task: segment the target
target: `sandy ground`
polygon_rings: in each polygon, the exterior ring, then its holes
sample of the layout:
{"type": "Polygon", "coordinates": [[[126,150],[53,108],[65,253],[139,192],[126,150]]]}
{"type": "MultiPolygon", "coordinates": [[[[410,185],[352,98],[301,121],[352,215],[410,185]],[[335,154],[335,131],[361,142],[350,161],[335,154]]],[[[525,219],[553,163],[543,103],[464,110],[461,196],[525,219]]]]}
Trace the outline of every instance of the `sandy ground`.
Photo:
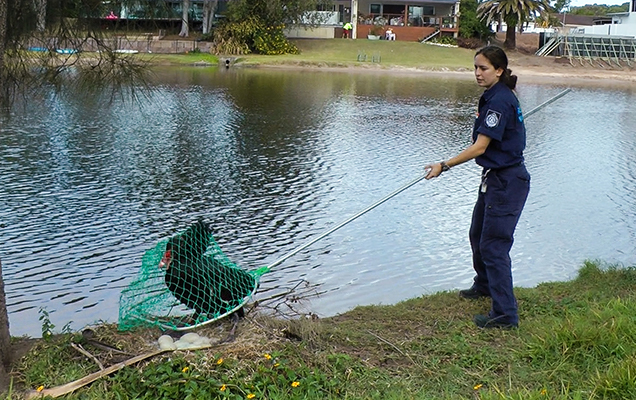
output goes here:
{"type": "Polygon", "coordinates": [[[554,83],[578,86],[609,86],[622,87],[636,85],[636,64],[628,65],[623,61],[620,66],[615,63],[609,64],[604,61],[596,61],[592,63],[586,61],[572,60],[572,64],[567,58],[549,57],[541,57],[516,52],[509,54],[509,66],[519,78],[520,82],[547,83],[554,83]]]}
{"type": "MultiPolygon", "coordinates": [[[[619,65],[612,63],[611,65],[604,61],[596,61],[592,63],[586,61],[572,60],[572,64],[567,58],[553,57],[541,57],[521,52],[508,52],[509,60],[509,67],[518,78],[518,83],[547,84],[553,84],[577,87],[601,87],[614,88],[636,87],[636,62],[630,66],[623,62],[619,65]]],[[[361,73],[382,73],[420,75],[432,75],[463,79],[474,79],[473,70],[468,68],[456,70],[444,68],[436,70],[395,66],[390,66],[379,64],[367,64],[363,66],[335,66],[303,63],[293,64],[287,63],[283,64],[261,64],[252,66],[260,68],[295,69],[316,69],[330,71],[361,73]]]]}

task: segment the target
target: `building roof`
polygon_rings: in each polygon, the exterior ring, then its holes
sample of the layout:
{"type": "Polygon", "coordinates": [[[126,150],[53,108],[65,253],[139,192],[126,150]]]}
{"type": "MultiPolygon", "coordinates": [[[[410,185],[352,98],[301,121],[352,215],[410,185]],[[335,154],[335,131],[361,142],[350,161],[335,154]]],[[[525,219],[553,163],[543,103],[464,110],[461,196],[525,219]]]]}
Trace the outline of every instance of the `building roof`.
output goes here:
{"type": "Polygon", "coordinates": [[[590,26],[595,25],[594,20],[599,17],[595,16],[581,15],[572,14],[568,13],[560,13],[551,15],[555,16],[563,25],[590,26]]]}

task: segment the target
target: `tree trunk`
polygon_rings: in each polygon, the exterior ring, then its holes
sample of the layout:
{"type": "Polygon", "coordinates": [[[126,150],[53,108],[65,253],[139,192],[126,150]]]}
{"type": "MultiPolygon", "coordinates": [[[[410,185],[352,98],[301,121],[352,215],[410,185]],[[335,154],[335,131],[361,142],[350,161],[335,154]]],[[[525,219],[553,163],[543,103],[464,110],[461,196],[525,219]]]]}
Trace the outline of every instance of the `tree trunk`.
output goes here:
{"type": "MultiPolygon", "coordinates": [[[[1,259],[0,261],[0,391],[4,391],[8,386],[10,380],[7,372],[11,364],[11,349],[8,314],[6,306],[6,298],[4,288],[4,283],[2,275],[2,270],[1,259]]],[[[0,9],[2,8],[2,3],[6,4],[6,0],[0,0],[0,9]]],[[[0,17],[2,17],[2,9],[0,11],[0,17]]]]}
{"type": "Polygon", "coordinates": [[[218,0],[204,0],[203,7],[203,23],[202,34],[206,34],[210,33],[212,27],[212,23],[214,19],[214,13],[218,4],[218,0]]]}
{"type": "Polygon", "coordinates": [[[183,0],[182,5],[182,25],[181,30],[179,34],[180,37],[188,37],[189,35],[189,25],[188,27],[189,15],[188,17],[190,6],[190,0],[183,0]]]}
{"type": "Polygon", "coordinates": [[[0,107],[4,106],[5,102],[6,84],[6,77],[4,65],[5,55],[6,28],[7,20],[7,7],[8,5],[7,0],[0,0],[0,107]]]}
{"type": "Polygon", "coordinates": [[[36,12],[37,18],[37,22],[36,26],[38,32],[43,32],[46,27],[46,14],[47,0],[34,0],[34,4],[36,12]]]}
{"type": "MultiPolygon", "coordinates": [[[[7,0],[0,0],[0,78],[2,79],[4,68],[5,41],[6,37],[7,11],[7,4],[8,6],[7,0]]],[[[0,79],[0,89],[4,87],[2,82],[0,79]]]]}
{"type": "Polygon", "coordinates": [[[504,43],[504,48],[509,49],[515,49],[516,47],[516,25],[510,25],[510,23],[507,27],[506,33],[506,37],[504,43]]]}

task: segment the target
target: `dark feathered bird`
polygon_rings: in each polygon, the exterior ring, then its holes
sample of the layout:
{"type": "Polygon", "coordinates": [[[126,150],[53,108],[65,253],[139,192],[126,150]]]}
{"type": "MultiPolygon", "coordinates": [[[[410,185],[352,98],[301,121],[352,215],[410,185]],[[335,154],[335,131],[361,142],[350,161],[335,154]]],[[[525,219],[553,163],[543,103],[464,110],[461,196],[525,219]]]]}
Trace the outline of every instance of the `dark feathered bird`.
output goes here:
{"type": "MultiPolygon", "coordinates": [[[[167,243],[165,252],[159,267],[166,269],[165,278],[166,286],[180,302],[189,308],[195,310],[195,318],[204,313],[209,318],[217,317],[230,311],[242,304],[245,297],[251,294],[256,286],[257,282],[254,276],[230,263],[215,259],[214,255],[206,254],[209,244],[214,242],[211,229],[200,219],[181,233],[170,238],[167,243]]],[[[242,309],[237,313],[242,316],[242,309]]]]}

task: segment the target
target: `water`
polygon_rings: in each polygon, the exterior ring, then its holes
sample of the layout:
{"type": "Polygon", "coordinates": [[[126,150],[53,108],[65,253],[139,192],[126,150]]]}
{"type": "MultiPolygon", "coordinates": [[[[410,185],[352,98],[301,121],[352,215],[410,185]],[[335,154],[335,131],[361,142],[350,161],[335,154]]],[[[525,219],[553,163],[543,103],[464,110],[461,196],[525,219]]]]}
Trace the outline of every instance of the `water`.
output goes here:
{"type": "MultiPolygon", "coordinates": [[[[181,230],[201,214],[212,222],[218,242],[231,259],[247,269],[265,266],[420,175],[426,163],[448,158],[467,146],[480,89],[470,80],[386,74],[280,71],[187,69],[159,71],[153,93],[135,103],[98,96],[56,96],[45,92],[43,100],[18,106],[10,118],[0,119],[0,245],[12,335],[40,336],[39,308],[45,307],[58,329],[70,322],[73,330],[101,320],[117,322],[119,292],[137,275],[143,253],[160,239],[181,230]]],[[[585,259],[600,259],[611,264],[636,265],[636,135],[636,90],[631,86],[621,89],[578,88],[528,119],[527,165],[532,177],[532,190],[520,222],[512,252],[515,284],[521,286],[572,278],[585,259]]],[[[453,169],[438,180],[421,182],[278,266],[263,277],[257,298],[264,299],[307,281],[323,294],[302,304],[302,310],[327,317],[363,304],[390,304],[424,294],[470,286],[472,275],[467,234],[480,171],[472,161],[453,169]]],[[[519,95],[525,111],[561,92],[562,86],[520,84],[519,95]]]]}

